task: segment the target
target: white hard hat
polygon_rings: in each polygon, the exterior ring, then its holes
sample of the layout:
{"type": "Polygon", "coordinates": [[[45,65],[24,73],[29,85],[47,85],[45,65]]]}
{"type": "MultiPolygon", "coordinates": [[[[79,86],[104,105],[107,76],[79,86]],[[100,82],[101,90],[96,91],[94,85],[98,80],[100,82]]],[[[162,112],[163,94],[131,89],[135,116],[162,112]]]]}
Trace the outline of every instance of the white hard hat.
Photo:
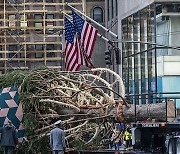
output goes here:
{"type": "Polygon", "coordinates": [[[61,122],[63,121],[59,120],[55,122],[54,125],[57,125],[63,123],[61,122]]]}

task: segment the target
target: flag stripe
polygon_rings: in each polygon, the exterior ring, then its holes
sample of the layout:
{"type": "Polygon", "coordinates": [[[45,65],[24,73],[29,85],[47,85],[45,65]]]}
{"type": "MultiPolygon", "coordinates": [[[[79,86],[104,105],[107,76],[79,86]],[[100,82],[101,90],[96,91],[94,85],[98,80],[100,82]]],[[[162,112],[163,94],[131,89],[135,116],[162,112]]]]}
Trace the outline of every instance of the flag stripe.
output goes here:
{"type": "Polygon", "coordinates": [[[77,33],[79,36],[81,40],[80,42],[81,44],[81,54],[79,54],[77,55],[82,57],[80,58],[78,63],[82,65],[86,65],[87,67],[91,67],[92,69],[92,65],[94,67],[92,64],[91,60],[92,54],[96,40],[97,34],[97,29],[96,29],[82,18],[76,13],[72,10],[73,20],[73,22],[75,26],[77,33]]]}
{"type": "MultiPolygon", "coordinates": [[[[92,37],[91,42],[92,44],[90,45],[94,47],[95,45],[96,39],[97,37],[93,38],[92,37]]],[[[89,57],[87,58],[91,58],[93,50],[94,49],[89,47],[88,49],[90,53],[89,52],[89,57]]],[[[97,31],[95,30],[93,30],[93,35],[96,36],[97,36],[97,31]]]]}
{"type": "Polygon", "coordinates": [[[78,63],[78,53],[80,49],[79,46],[78,41],[78,37],[76,33],[74,25],[65,17],[64,21],[65,23],[65,39],[66,41],[65,46],[66,44],[65,51],[65,67],[66,71],[77,71],[79,69],[80,65],[78,63]]]}
{"type": "Polygon", "coordinates": [[[88,40],[90,35],[91,27],[88,23],[87,25],[88,27],[86,37],[85,35],[84,44],[84,48],[87,54],[87,50],[88,40]]]}
{"type": "Polygon", "coordinates": [[[90,32],[86,46],[87,56],[88,58],[91,57],[90,52],[90,50],[92,46],[91,45],[93,44],[90,43],[93,38],[92,39],[91,35],[92,37],[93,27],[90,28],[90,32]],[[89,49],[89,50],[88,51],[88,49],[89,49]]]}
{"type": "Polygon", "coordinates": [[[74,49],[72,50],[72,53],[73,53],[71,57],[71,59],[68,67],[68,70],[70,70],[70,71],[76,71],[76,69],[77,67],[75,67],[77,63],[77,50],[76,50],[77,42],[75,42],[76,45],[75,46],[73,46],[74,49]],[[75,67],[75,68],[74,67],[75,67]]]}

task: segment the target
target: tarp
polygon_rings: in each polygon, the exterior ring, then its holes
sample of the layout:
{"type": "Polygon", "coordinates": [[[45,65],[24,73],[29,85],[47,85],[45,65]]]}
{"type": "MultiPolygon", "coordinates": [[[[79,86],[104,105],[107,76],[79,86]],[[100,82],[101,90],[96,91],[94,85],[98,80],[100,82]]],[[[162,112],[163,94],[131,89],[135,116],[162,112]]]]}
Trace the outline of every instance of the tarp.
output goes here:
{"type": "Polygon", "coordinates": [[[0,127],[1,127],[9,121],[11,121],[14,126],[15,126],[17,130],[17,134],[18,136],[19,142],[23,142],[21,141],[26,140],[25,133],[25,131],[22,123],[23,115],[22,105],[19,101],[19,96],[18,89],[19,88],[11,86],[13,87],[4,88],[0,89],[0,127]]]}

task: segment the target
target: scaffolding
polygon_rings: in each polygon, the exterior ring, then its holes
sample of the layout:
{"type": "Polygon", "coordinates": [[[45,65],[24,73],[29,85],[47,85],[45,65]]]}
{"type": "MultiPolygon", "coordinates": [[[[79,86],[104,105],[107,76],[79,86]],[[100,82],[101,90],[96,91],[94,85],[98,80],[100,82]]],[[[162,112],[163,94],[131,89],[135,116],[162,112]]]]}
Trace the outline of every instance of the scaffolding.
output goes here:
{"type": "Polygon", "coordinates": [[[46,66],[50,68],[54,68],[60,70],[64,70],[64,56],[62,48],[62,35],[64,27],[63,26],[63,14],[59,10],[63,10],[67,13],[70,13],[69,7],[65,6],[66,1],[77,8],[77,9],[82,10],[83,6],[83,0],[33,0],[1,0],[0,5],[0,74],[2,74],[13,70],[32,69],[41,66],[46,66]]]}

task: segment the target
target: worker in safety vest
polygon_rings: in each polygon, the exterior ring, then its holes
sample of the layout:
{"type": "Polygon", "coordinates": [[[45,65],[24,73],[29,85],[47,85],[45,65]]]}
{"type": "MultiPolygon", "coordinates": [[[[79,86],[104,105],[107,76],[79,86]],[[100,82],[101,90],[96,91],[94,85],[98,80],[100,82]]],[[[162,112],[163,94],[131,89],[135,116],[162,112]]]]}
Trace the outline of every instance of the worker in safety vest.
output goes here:
{"type": "Polygon", "coordinates": [[[126,147],[130,147],[132,145],[131,141],[132,143],[132,136],[130,128],[127,128],[125,131],[125,137],[124,138],[126,142],[126,147]]]}

